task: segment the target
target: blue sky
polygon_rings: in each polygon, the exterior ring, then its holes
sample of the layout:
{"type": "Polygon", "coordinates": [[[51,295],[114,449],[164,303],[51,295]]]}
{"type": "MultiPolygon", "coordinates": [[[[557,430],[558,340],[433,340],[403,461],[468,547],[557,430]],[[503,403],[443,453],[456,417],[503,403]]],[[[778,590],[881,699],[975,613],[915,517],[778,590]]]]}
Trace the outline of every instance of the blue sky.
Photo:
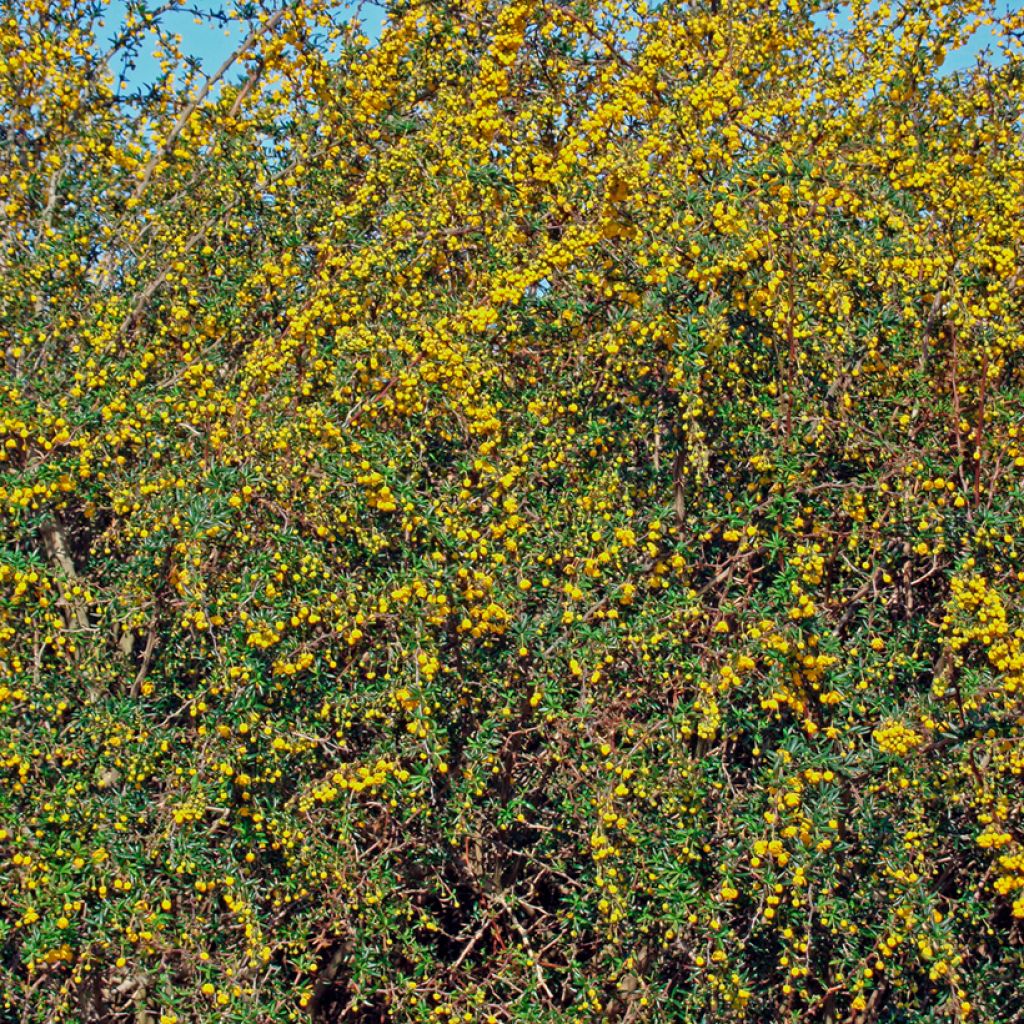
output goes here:
{"type": "MultiPolygon", "coordinates": [[[[166,30],[181,36],[183,50],[200,61],[205,72],[209,74],[216,71],[247,35],[245,23],[236,23],[227,28],[206,22],[199,23],[193,14],[183,11],[174,11],[162,15],[161,22],[166,30]]],[[[151,82],[160,75],[159,62],[150,55],[156,44],[155,37],[150,36],[138,56],[135,69],[127,74],[126,81],[129,88],[151,82]]],[[[125,0],[109,0],[104,18],[105,27],[97,33],[97,43],[105,51],[107,43],[123,28],[126,9],[125,0]]],[[[338,2],[337,9],[343,17],[346,10],[355,13],[359,7],[365,34],[374,39],[382,26],[382,11],[378,5],[338,2]]],[[[111,68],[116,75],[121,69],[116,58],[111,68]]],[[[219,8],[219,4],[201,3],[204,9],[219,8]]],[[[155,7],[156,3],[150,2],[149,7],[155,7]]]]}
{"type": "MultiPolygon", "coordinates": [[[[199,60],[207,74],[215,71],[238,45],[245,36],[244,26],[236,24],[227,30],[207,23],[197,25],[192,14],[178,11],[163,15],[165,27],[181,36],[184,50],[199,60]]],[[[947,57],[943,70],[949,72],[964,69],[970,65],[979,51],[992,42],[991,32],[983,30],[976,34],[969,44],[947,57]]],[[[151,55],[156,40],[150,37],[139,56],[135,70],[129,73],[126,84],[131,87],[152,81],[159,75],[159,65],[151,55]]],[[[365,33],[372,38],[378,34],[382,23],[382,10],[376,4],[338,3],[339,11],[350,10],[354,12],[359,7],[365,33]]],[[[109,0],[105,17],[105,27],[98,33],[98,42],[106,49],[105,43],[122,27],[126,8],[124,0],[109,0]]],[[[1006,9],[1015,0],[1002,0],[999,6],[1000,10],[1006,9]]],[[[115,73],[120,69],[115,61],[115,73]]]]}

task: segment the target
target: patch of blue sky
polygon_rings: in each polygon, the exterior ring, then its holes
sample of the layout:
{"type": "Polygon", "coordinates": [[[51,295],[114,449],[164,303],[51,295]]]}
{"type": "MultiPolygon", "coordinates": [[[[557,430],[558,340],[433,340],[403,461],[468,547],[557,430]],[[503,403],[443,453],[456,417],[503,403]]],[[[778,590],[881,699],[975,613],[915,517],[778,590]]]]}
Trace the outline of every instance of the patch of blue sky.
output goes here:
{"type": "MultiPolygon", "coordinates": [[[[160,13],[158,21],[163,33],[180,38],[180,48],[189,57],[195,60],[205,75],[213,75],[246,38],[254,24],[244,17],[248,4],[241,0],[235,4],[192,4],[160,13]]],[[[123,77],[123,91],[132,92],[158,81],[162,74],[160,58],[153,54],[162,47],[156,31],[150,30],[143,35],[138,53],[127,64],[119,54],[110,63],[115,77],[123,77]]],[[[129,9],[139,9],[138,0],[107,0],[101,26],[96,30],[97,51],[105,53],[126,27],[129,9]]],[[[350,14],[359,14],[364,32],[371,40],[378,37],[383,21],[383,8],[375,3],[344,2],[336,4],[336,12],[340,19],[350,14]]],[[[152,12],[163,6],[149,0],[145,6],[152,12]]]]}
{"type": "MultiPolygon", "coordinates": [[[[995,44],[996,40],[991,27],[980,24],[967,41],[962,45],[948,52],[945,57],[940,73],[944,75],[967,70],[974,65],[979,55],[983,54],[993,65],[1001,62],[1002,56],[995,44]]],[[[851,24],[851,5],[847,3],[840,3],[834,17],[834,25],[837,30],[844,31],[849,29],[851,24]]],[[[1012,10],[1018,0],[1001,0],[994,5],[994,13],[999,16],[1012,10]]],[[[813,20],[818,27],[824,29],[830,25],[829,14],[822,12],[813,16],[813,20]]],[[[871,6],[877,6],[877,0],[871,6]]]]}
{"type": "MultiPolygon", "coordinates": [[[[179,9],[160,13],[158,21],[162,33],[180,36],[182,50],[197,61],[205,74],[213,74],[245,37],[246,31],[244,23],[230,21],[220,24],[215,19],[199,18],[191,11],[179,9]]],[[[162,72],[158,53],[162,48],[160,36],[154,28],[140,34],[138,52],[119,51],[111,60],[111,72],[122,82],[121,89],[127,92],[143,89],[160,79],[162,72]]],[[[109,0],[96,30],[97,49],[107,51],[128,26],[129,5],[123,0],[109,0]]],[[[132,3],[131,8],[136,11],[139,5],[132,3]]]]}

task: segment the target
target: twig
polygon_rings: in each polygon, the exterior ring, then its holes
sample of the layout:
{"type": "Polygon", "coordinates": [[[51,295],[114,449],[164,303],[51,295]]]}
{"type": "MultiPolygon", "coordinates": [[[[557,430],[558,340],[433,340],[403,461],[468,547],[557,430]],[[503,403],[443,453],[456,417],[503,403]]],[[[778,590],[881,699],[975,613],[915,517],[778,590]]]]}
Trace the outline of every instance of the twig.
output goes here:
{"type": "Polygon", "coordinates": [[[989,359],[987,349],[983,354],[982,375],[974,442],[973,508],[977,509],[980,503],[982,456],[982,450],[985,416],[985,409],[989,359]]]}
{"type": "Polygon", "coordinates": [[[449,969],[453,972],[458,969],[494,921],[494,918],[487,917],[463,948],[458,957],[454,962],[449,969]]]}
{"type": "Polygon", "coordinates": [[[140,668],[133,683],[130,693],[131,698],[137,698],[140,694],[142,685],[148,673],[155,647],[157,632],[155,618],[150,626],[140,668]]]}

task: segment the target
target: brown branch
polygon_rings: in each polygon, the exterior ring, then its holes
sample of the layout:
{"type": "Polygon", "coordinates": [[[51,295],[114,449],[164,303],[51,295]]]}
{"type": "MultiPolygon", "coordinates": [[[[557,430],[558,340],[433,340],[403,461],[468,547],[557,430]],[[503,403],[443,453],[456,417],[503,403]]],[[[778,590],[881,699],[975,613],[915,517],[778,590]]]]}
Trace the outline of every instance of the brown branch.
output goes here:
{"type": "Polygon", "coordinates": [[[985,408],[989,361],[987,348],[983,354],[982,374],[974,442],[973,508],[977,509],[980,503],[982,456],[982,450],[985,416],[985,408]]]}
{"type": "Polygon", "coordinates": [[[156,643],[157,632],[155,619],[150,626],[143,654],[141,665],[131,688],[130,695],[133,699],[139,696],[142,686],[150,667],[156,643]]]}

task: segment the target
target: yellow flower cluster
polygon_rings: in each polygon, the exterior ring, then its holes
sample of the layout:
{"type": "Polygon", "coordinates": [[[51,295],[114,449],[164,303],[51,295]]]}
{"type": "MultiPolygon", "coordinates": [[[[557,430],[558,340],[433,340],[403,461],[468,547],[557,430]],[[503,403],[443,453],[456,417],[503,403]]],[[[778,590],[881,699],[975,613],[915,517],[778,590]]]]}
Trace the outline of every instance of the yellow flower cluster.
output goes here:
{"type": "Polygon", "coordinates": [[[873,731],[873,737],[879,748],[886,753],[900,756],[904,756],[918,748],[922,742],[921,736],[914,730],[897,721],[886,724],[873,731]]]}

